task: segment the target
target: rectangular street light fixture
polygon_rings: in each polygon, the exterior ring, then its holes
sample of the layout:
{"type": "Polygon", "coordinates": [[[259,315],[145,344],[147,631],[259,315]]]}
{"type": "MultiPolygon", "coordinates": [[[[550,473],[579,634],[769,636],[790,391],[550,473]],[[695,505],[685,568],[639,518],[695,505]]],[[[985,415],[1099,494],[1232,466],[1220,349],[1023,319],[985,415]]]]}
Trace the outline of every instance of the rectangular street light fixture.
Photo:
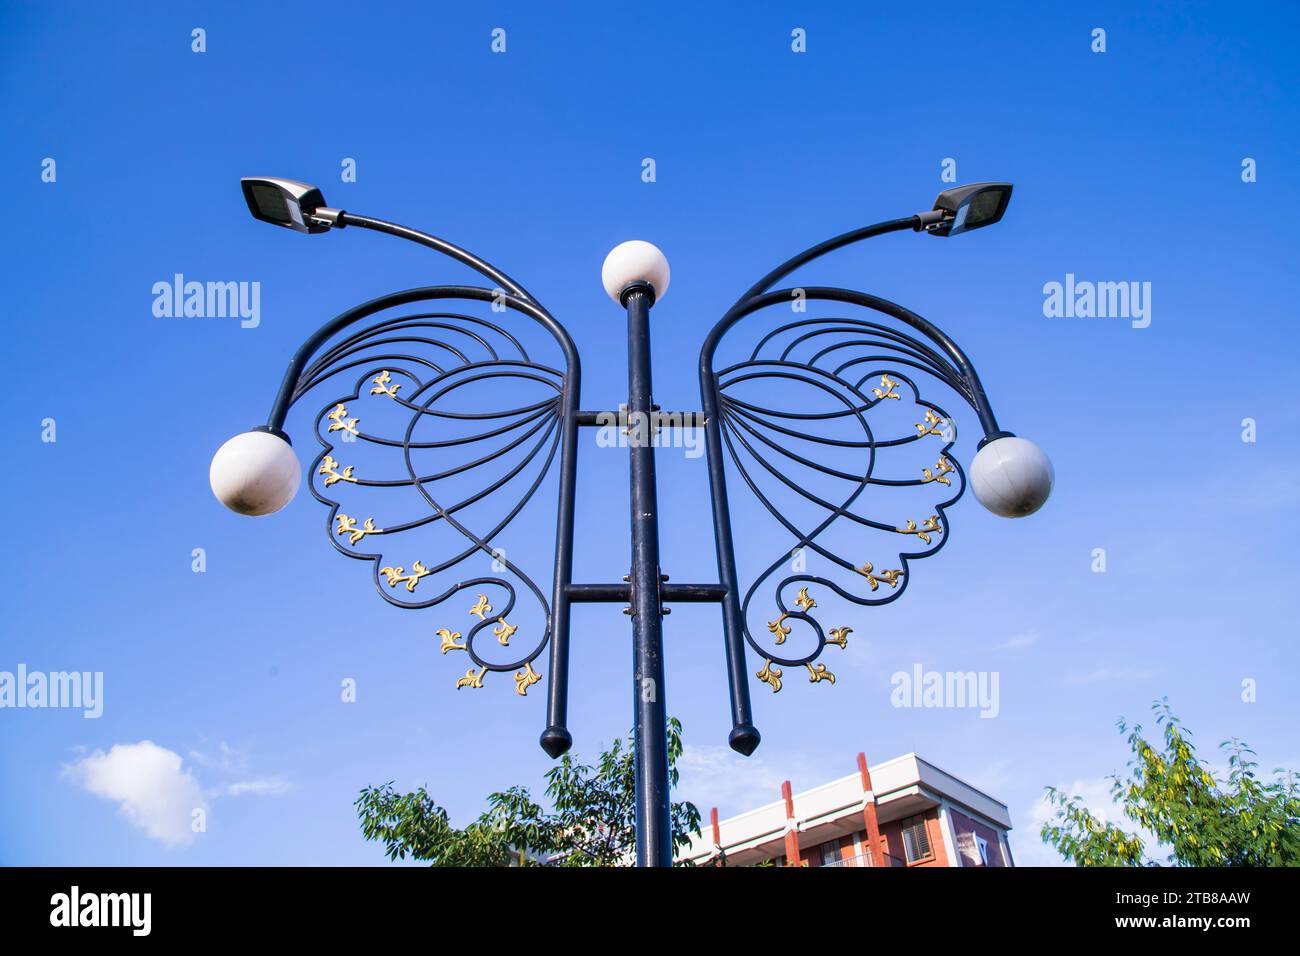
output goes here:
{"type": "Polygon", "coordinates": [[[980,183],[954,188],[939,194],[934,205],[934,211],[944,213],[944,219],[927,225],[926,229],[931,234],[941,236],[953,236],[997,223],[1003,216],[1008,206],[1013,186],[1009,183],[980,183]]]}
{"type": "Polygon", "coordinates": [[[329,231],[329,224],[312,221],[312,214],[319,208],[327,206],[318,187],[286,179],[262,177],[243,177],[240,182],[249,210],[256,219],[304,233],[321,233],[329,231]]]}

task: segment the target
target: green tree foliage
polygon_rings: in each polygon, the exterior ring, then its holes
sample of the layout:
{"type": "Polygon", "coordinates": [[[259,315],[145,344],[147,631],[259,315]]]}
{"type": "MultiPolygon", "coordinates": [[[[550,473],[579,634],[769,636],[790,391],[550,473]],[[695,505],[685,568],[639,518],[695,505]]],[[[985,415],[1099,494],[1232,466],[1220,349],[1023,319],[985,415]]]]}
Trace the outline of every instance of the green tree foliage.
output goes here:
{"type": "MultiPolygon", "coordinates": [[[[1253,752],[1236,737],[1219,745],[1227,760],[1227,772],[1216,779],[1207,762],[1197,757],[1190,736],[1164,699],[1152,705],[1162,737],[1158,748],[1145,738],[1141,725],[1118,724],[1132,751],[1127,778],[1111,775],[1111,794],[1126,816],[1168,853],[1167,863],[1180,866],[1261,866],[1300,865],[1300,775],[1275,769],[1272,781],[1258,777],[1253,752]]],[[[1041,839],[1079,866],[1122,866],[1159,865],[1148,857],[1144,836],[1097,819],[1078,798],[1049,787],[1046,792],[1056,816],[1042,827],[1041,839]]]]}
{"type": "MultiPolygon", "coordinates": [[[[363,789],[355,803],[365,839],[383,842],[388,858],[426,860],[435,866],[506,866],[514,862],[572,866],[628,866],[635,858],[635,768],[631,738],[617,741],[602,754],[594,767],[576,763],[568,753],[546,775],[546,794],[553,808],[548,812],[533,801],[527,788],[515,787],[489,795],[485,812],[462,830],[451,825],[447,812],[433,800],[425,788],[406,794],[396,792],[391,783],[363,789]]],[[[684,847],[700,827],[700,811],[688,801],[670,805],[674,850],[684,847]]],[[[676,719],[669,719],[668,750],[670,783],[675,788],[680,777],[676,764],[682,752],[681,725],[676,719]]]]}

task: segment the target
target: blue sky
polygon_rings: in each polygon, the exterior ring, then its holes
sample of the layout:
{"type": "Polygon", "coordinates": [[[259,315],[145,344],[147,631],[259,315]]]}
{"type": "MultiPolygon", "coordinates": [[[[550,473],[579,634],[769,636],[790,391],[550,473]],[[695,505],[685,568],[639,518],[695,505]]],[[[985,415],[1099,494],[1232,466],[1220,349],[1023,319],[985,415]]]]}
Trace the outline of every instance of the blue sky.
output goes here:
{"type": "MultiPolygon", "coordinates": [[[[363,571],[321,541],[322,511],[305,492],[277,517],[250,521],[224,511],[207,488],[208,461],[222,440],[263,420],[288,356],[312,329],[347,306],[399,288],[471,276],[417,248],[355,231],[308,240],[251,221],[236,186],[241,174],[283,175],[320,184],[331,204],[428,229],[478,251],[524,283],[569,327],[584,356],[583,407],[614,407],[626,394],[622,317],[598,283],[604,253],[629,237],[657,242],[673,264],[672,290],[653,311],[656,400],[666,408],[697,408],[695,357],[706,330],[754,279],[794,251],[844,229],[929,208],[946,158],[956,159],[959,182],[1010,179],[1017,189],[1004,224],[964,239],[889,236],[819,262],[801,281],[861,288],[905,303],[948,329],[975,361],[1004,426],[1041,444],[1056,464],[1057,491],[1042,513],[1018,523],[991,517],[969,495],[951,512],[952,541],[896,604],[862,612],[834,688],[797,681],[776,698],[753,685],[763,747],[747,762],[731,756],[717,608],[679,607],[667,621],[668,710],[683,720],[690,748],[683,796],[731,812],[774,799],[784,777],[803,787],[851,772],[859,749],[875,762],[913,750],[1009,804],[1020,862],[1044,862],[1032,808],[1047,783],[1089,792],[1126,758],[1114,721],[1166,694],[1206,752],[1231,734],[1251,741],[1265,766],[1298,767],[1294,555],[1298,508],[1295,295],[1280,279],[1295,270],[1298,121],[1290,43],[1299,23],[1291,5],[933,5],[906,11],[849,4],[655,7],[305,4],[276,11],[190,3],[108,7],[8,3],[0,11],[0,180],[8,213],[4,368],[9,382],[2,669],[103,671],[104,716],[57,709],[0,711],[0,862],[35,864],[378,863],[382,853],[359,836],[350,802],[366,783],[424,784],[464,823],[493,789],[542,781],[543,695],[518,699],[507,683],[458,693],[426,612],[397,612],[373,595],[363,571]],[[924,668],[999,673],[1000,714],[891,707],[891,673],[924,668]],[[173,277],[261,282],[261,322],[153,316],[151,287],[173,277]],[[1065,278],[1151,282],[1152,321],[1044,317],[1043,285],[1065,278]],[[113,746],[148,742],[132,766],[170,781],[167,795],[95,772],[113,746]],[[170,840],[155,820],[195,794],[209,808],[207,832],[170,840]],[[356,159],[357,182],[339,182],[343,158],[356,159]],[[191,549],[206,549],[207,572],[191,572],[191,549]],[[806,29],[807,53],[791,52],[792,29],[806,29]],[[345,677],[357,681],[357,702],[339,700],[345,677]],[[1090,52],[1095,27],[1106,29],[1106,53],[1090,52]],[[191,52],[193,28],[206,30],[207,52],[191,52]],[[496,27],[506,29],[506,53],[489,50],[496,27]],[[1091,571],[1094,548],[1106,549],[1107,572],[1091,571]],[[656,160],[656,182],[641,181],[643,158],[656,160]],[[1242,182],[1244,158],[1257,161],[1257,182],[1242,182]]],[[[628,623],[616,607],[579,607],[574,620],[571,727],[581,757],[630,727],[628,623]]],[[[616,580],[627,564],[625,457],[583,443],[575,580],[616,580]]],[[[678,581],[714,579],[703,461],[660,453],[663,569],[678,581]]],[[[967,427],[955,453],[968,466],[976,428],[951,396],[937,395],[967,427]]],[[[303,457],[320,398],[289,418],[303,457]]],[[[520,542],[520,560],[544,561],[548,538],[520,542]]],[[[745,522],[739,551],[766,546],[766,532],[745,522]]]]}

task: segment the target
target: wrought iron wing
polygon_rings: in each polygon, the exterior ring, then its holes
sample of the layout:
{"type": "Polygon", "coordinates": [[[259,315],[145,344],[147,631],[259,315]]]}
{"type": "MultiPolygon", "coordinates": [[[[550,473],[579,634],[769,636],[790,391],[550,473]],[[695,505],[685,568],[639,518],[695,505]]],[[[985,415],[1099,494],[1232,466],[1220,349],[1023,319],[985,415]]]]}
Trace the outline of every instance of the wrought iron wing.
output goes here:
{"type": "MultiPolygon", "coordinates": [[[[763,666],[749,674],[778,693],[794,671],[805,672],[810,683],[835,683],[836,676],[824,652],[845,650],[862,619],[852,609],[897,601],[917,571],[915,563],[938,552],[948,540],[950,508],[963,494],[966,478],[952,451],[958,431],[946,407],[924,396],[921,386],[937,385],[978,409],[986,404],[978,380],[962,352],[920,316],[878,297],[842,289],[804,288],[751,294],[729,312],[706,340],[700,366],[717,526],[729,523],[728,487],[744,486],[769,520],[759,555],[747,541],[743,566],[737,565],[729,527],[719,538],[719,562],[724,580],[734,580],[735,597],[724,613],[733,676],[747,644],[763,666]]],[[[733,699],[748,696],[733,685],[733,699]]]]}
{"type": "Polygon", "coordinates": [[[441,654],[464,659],[453,685],[457,688],[481,688],[490,673],[508,673],[519,696],[542,679],[540,657],[555,633],[555,596],[567,581],[567,570],[557,563],[553,581],[519,565],[515,555],[537,549],[511,546],[511,541],[545,540],[561,525],[557,550],[568,550],[562,529],[571,529],[572,496],[562,485],[558,508],[570,516],[567,524],[545,507],[528,509],[556,462],[572,445],[578,381],[577,357],[566,331],[535,303],[497,290],[444,286],[391,295],[339,316],[335,331],[296,372],[287,406],[313,392],[327,398],[314,419],[320,449],[308,473],[311,494],[326,507],[325,533],[339,553],[368,564],[373,586],[385,601],[403,609],[437,609],[429,630],[441,654]],[[529,315],[541,325],[529,341],[507,309],[529,315]],[[351,326],[362,317],[376,320],[357,330],[351,326]],[[489,317],[470,314],[475,306],[489,317]]]}

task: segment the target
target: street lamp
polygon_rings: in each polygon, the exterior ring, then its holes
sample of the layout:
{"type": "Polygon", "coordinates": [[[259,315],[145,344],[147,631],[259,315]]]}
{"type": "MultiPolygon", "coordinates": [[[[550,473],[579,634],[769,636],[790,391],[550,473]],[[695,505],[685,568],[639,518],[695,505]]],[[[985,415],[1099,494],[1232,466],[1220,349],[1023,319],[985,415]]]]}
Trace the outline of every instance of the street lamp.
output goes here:
{"type": "Polygon", "coordinates": [[[914,378],[921,372],[971,406],[985,434],[971,468],[977,498],[996,515],[1023,516],[1041,508],[1052,488],[1052,465],[1036,445],[1000,429],[977,373],[963,351],[940,329],[911,310],[868,293],[833,287],[775,288],[781,279],[816,258],[865,238],[907,230],[947,237],[991,225],[1004,216],[1012,186],[980,183],[942,192],[932,210],[858,229],[815,245],[772,270],[738,299],[706,336],[699,359],[702,412],[664,412],[652,400],[649,315],[670,285],[669,263],[657,247],[639,240],[620,244],[605,259],[601,282],[628,317],[629,394],[619,412],[580,411],[580,360],[568,331],[523,287],[481,258],[428,233],[326,206],[319,189],[286,179],[252,178],[241,181],[253,217],[309,234],[355,226],[413,241],[467,265],[489,280],[491,286],[429,286],[388,294],[345,311],[312,334],[292,357],[265,424],[224,444],[212,461],[211,484],[218,499],[240,514],[269,515],[292,500],[300,472],[284,426],[289,410],[304,395],[350,372],[315,419],[320,451],[309,470],[309,491],[328,508],[328,539],[343,555],[370,563],[377,593],[394,606],[455,614],[447,602],[464,591],[459,615],[436,630],[442,654],[462,654],[472,663],[455,687],[480,689],[488,674],[512,674],[519,696],[543,678],[533,667],[547,651],[547,719],[540,744],[554,759],[572,746],[567,722],[571,604],[618,602],[632,619],[638,865],[671,865],[662,620],[675,602],[720,604],[732,722],[729,745],[747,756],[761,741],[752,719],[747,645],[764,664],[752,677],[777,693],[789,669],[805,668],[812,684],[835,683],[822,652],[847,646],[851,626],[825,627],[833,600],[868,608],[898,599],[911,579],[911,562],[935,554],[948,538],[947,510],[964,492],[964,473],[951,454],[957,431],[947,411],[922,397],[914,378]],[[578,434],[617,421],[629,446],[631,562],[621,582],[572,581],[578,434]],[[661,433],[703,422],[719,582],[672,583],[660,566],[655,446],[661,433]],[[546,592],[498,545],[555,463],[558,470],[554,563],[546,592]],[[729,472],[794,542],[743,587],[732,535],[729,472]],[[353,460],[363,447],[400,456],[401,468],[369,468],[353,460]],[[883,461],[901,453],[924,455],[928,467],[885,475],[883,461]],[[795,315],[749,344],[733,327],[758,328],[785,308],[795,315]],[[530,327],[560,359],[547,365],[524,338],[530,327]],[[449,534],[454,545],[409,547],[410,535],[449,534]],[[489,307],[503,318],[481,318],[452,309],[455,302],[489,307]],[[492,574],[461,578],[471,558],[492,560],[492,574]],[[806,318],[810,301],[849,315],[806,318]],[[777,504],[774,488],[796,498],[799,515],[777,504]],[[541,627],[529,627],[520,614],[535,603],[541,627]],[[522,404],[506,396],[526,388],[540,396],[522,404]],[[741,348],[738,362],[717,359],[733,344],[741,348]],[[489,521],[475,510],[502,501],[489,521]],[[387,504],[366,504],[383,489],[387,504]],[[913,518],[898,509],[923,507],[913,518]]]}
{"type": "Polygon", "coordinates": [[[925,224],[926,231],[936,236],[953,236],[997,223],[1004,215],[1010,200],[1013,186],[1008,183],[978,183],[946,190],[938,196],[932,211],[940,214],[939,220],[925,224]]]}

